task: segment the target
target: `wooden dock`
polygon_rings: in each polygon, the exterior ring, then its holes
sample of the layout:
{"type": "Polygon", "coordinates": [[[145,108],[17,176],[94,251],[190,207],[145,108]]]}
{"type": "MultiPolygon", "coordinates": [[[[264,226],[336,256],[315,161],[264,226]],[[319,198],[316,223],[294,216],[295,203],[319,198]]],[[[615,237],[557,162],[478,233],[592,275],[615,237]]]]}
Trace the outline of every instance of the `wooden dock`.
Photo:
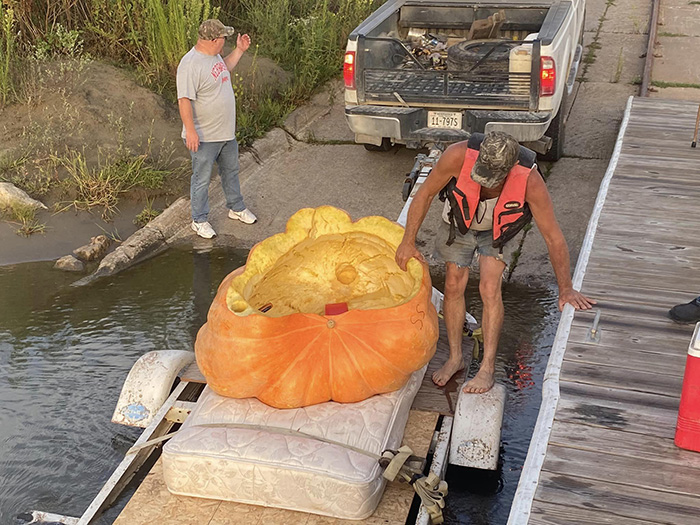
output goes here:
{"type": "Polygon", "coordinates": [[[698,104],[636,97],[629,102],[616,149],[599,194],[574,279],[585,295],[597,299],[600,316],[597,332],[592,332],[596,312],[575,312],[569,306],[563,314],[546,374],[542,407],[508,524],[696,524],[700,523],[700,454],[676,448],[673,441],[687,350],[694,326],[676,324],[666,316],[670,306],[691,300],[700,293],[700,149],[690,148],[698,104]]]}

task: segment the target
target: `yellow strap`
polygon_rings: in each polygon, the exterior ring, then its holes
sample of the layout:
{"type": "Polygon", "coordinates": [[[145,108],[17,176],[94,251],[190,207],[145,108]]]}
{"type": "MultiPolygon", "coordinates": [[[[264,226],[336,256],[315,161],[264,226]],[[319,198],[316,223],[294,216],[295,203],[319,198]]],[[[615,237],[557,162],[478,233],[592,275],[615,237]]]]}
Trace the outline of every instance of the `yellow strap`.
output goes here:
{"type": "Polygon", "coordinates": [[[414,490],[419,496],[425,508],[428,513],[432,524],[437,525],[443,523],[443,517],[442,510],[445,506],[444,498],[448,492],[448,487],[446,482],[441,480],[436,474],[431,472],[428,476],[416,480],[413,484],[414,490]]]}
{"type": "MultiPolygon", "coordinates": [[[[480,355],[480,350],[483,344],[483,333],[482,328],[478,328],[474,330],[469,329],[465,320],[463,327],[463,334],[471,338],[474,343],[472,355],[472,360],[478,360],[480,355]]],[[[438,317],[444,319],[444,316],[442,312],[438,312],[438,317]]]]}
{"type": "Polygon", "coordinates": [[[473,351],[473,359],[478,361],[480,354],[480,349],[483,344],[483,332],[481,327],[472,331],[471,337],[474,342],[473,351]]]}
{"type": "MultiPolygon", "coordinates": [[[[393,455],[389,464],[384,470],[383,477],[390,481],[394,481],[399,474],[404,471],[406,466],[405,463],[413,453],[412,449],[405,445],[399,449],[395,455],[390,451],[385,451],[382,457],[390,457],[393,455]]],[[[407,473],[409,481],[412,473],[407,473]]]]}

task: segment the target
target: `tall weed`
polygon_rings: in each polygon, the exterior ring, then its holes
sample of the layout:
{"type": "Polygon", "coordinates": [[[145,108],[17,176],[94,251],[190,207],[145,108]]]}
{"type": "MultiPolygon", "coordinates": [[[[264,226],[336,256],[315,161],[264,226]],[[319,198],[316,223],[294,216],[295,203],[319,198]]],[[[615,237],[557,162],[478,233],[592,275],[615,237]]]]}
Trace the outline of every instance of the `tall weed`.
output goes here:
{"type": "Polygon", "coordinates": [[[0,1],[0,103],[6,104],[13,94],[15,87],[14,71],[15,65],[16,49],[17,45],[16,40],[15,23],[14,10],[10,7],[6,7],[4,3],[0,1]]]}
{"type": "Polygon", "coordinates": [[[218,16],[218,9],[211,9],[210,0],[144,0],[146,16],[144,22],[147,48],[149,53],[150,65],[158,73],[169,73],[173,74],[181,58],[196,40],[197,29],[203,20],[218,16]]]}

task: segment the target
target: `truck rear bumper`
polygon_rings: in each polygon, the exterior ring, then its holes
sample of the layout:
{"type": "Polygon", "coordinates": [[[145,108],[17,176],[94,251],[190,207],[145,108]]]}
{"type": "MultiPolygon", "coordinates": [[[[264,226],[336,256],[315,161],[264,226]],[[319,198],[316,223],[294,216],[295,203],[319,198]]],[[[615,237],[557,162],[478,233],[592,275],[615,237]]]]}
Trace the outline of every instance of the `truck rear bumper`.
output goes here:
{"type": "Polygon", "coordinates": [[[548,128],[552,115],[550,111],[534,112],[524,111],[462,110],[462,129],[427,128],[428,110],[421,108],[362,105],[359,106],[346,106],[345,111],[349,126],[356,136],[356,142],[379,144],[384,137],[390,138],[393,142],[404,144],[410,147],[419,147],[427,143],[444,142],[455,142],[467,139],[472,132],[503,131],[512,135],[520,142],[533,142],[539,140],[548,128]]]}

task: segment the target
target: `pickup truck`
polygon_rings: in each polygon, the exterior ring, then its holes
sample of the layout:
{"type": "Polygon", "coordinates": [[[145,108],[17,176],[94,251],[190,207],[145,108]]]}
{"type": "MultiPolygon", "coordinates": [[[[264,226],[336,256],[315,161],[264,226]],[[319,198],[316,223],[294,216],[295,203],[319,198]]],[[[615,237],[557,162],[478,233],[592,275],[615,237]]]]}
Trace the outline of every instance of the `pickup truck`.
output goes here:
{"type": "Polygon", "coordinates": [[[468,139],[472,132],[504,131],[540,154],[544,160],[558,160],[563,152],[567,98],[571,93],[583,52],[582,43],[585,0],[389,0],[366,19],[349,36],[344,60],[345,114],[356,141],[370,150],[388,150],[395,142],[413,148],[468,139]]]}

